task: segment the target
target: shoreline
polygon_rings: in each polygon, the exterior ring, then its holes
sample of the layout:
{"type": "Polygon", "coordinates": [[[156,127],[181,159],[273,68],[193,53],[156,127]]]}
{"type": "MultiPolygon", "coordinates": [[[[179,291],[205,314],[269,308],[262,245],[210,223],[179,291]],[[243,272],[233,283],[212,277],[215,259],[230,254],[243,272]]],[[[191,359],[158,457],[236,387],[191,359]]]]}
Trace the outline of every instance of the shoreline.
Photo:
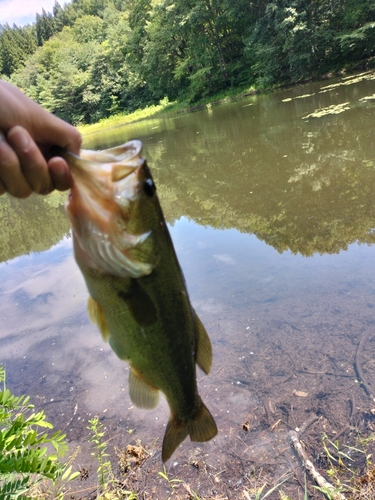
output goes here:
{"type": "Polygon", "coordinates": [[[228,89],[226,96],[219,97],[226,92],[223,91],[213,96],[202,99],[195,104],[190,105],[186,102],[181,102],[175,101],[169,102],[167,96],[157,104],[126,114],[120,114],[109,117],[92,124],[77,125],[77,129],[81,132],[82,136],[86,137],[105,129],[117,128],[153,118],[167,117],[179,114],[197,111],[214,106],[218,106],[227,102],[231,102],[245,98],[249,96],[277,91],[283,89],[291,88],[312,82],[323,81],[332,78],[354,74],[359,71],[368,71],[375,70],[374,60],[370,59],[355,66],[350,68],[344,68],[336,71],[332,71],[325,74],[294,82],[276,84],[272,87],[255,89],[251,86],[246,89],[228,89]]]}

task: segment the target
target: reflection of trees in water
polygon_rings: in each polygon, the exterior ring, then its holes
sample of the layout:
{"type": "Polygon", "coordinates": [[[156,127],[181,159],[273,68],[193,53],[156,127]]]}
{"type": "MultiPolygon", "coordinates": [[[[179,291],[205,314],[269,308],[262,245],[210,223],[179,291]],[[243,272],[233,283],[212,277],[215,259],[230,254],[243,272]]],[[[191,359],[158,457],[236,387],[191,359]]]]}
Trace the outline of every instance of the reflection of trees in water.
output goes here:
{"type": "MultiPolygon", "coordinates": [[[[252,233],[281,252],[285,250],[308,255],[315,253],[336,253],[354,242],[375,243],[375,160],[373,144],[372,105],[362,97],[375,94],[373,80],[335,88],[332,92],[319,93],[320,84],[309,85],[305,98],[283,100],[280,93],[257,96],[241,102],[213,108],[208,112],[199,112],[164,120],[150,120],[87,137],[85,147],[98,148],[119,144],[133,137],[147,137],[145,154],[157,183],[159,196],[167,221],[172,222],[184,215],[200,224],[220,228],[235,228],[242,232],[252,233]],[[351,109],[340,114],[308,119],[301,119],[316,109],[337,105],[343,102],[350,102],[351,109]]],[[[61,239],[70,229],[63,211],[63,203],[67,194],[54,193],[50,196],[19,201],[6,197],[0,197],[0,213],[2,221],[0,244],[1,261],[27,252],[44,250],[61,239]]],[[[307,89],[297,87],[288,92],[298,95],[307,89]]]]}
{"type": "Polygon", "coordinates": [[[204,126],[186,127],[183,132],[183,140],[167,134],[163,137],[164,155],[158,153],[156,162],[150,150],[150,164],[156,163],[155,176],[159,187],[159,194],[167,220],[172,221],[184,215],[201,224],[221,228],[235,228],[242,232],[252,233],[281,252],[288,249],[295,253],[310,255],[314,253],[336,253],[354,242],[375,243],[374,161],[370,122],[365,110],[353,110],[342,114],[303,122],[298,119],[291,124],[290,119],[268,116],[269,124],[256,123],[254,130],[239,112],[225,123],[221,120],[205,121],[204,126]]]}
{"type": "Polygon", "coordinates": [[[0,229],[0,263],[24,254],[44,251],[60,241],[65,236],[69,234],[69,223],[64,211],[64,202],[66,198],[66,193],[60,193],[56,192],[44,197],[35,195],[25,200],[19,200],[6,195],[0,197],[0,218],[2,222],[0,229]]]}

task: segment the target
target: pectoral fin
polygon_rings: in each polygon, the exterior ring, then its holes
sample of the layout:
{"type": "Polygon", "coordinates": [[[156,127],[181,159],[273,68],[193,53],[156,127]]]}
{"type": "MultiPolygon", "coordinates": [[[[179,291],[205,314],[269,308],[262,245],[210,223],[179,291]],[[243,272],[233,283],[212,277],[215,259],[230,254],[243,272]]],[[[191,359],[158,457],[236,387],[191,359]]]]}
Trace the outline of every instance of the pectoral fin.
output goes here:
{"type": "Polygon", "coordinates": [[[195,317],[195,329],[197,338],[196,357],[196,362],[201,369],[207,374],[210,372],[212,364],[212,348],[210,340],[206,331],[204,327],[196,313],[194,311],[195,317]]]}
{"type": "Polygon", "coordinates": [[[98,327],[103,337],[104,341],[108,341],[109,333],[105,316],[100,305],[89,296],[87,305],[87,309],[90,320],[98,327]]]}
{"type": "Polygon", "coordinates": [[[158,404],[159,400],[159,391],[155,388],[151,386],[141,378],[141,376],[132,368],[130,368],[129,377],[129,394],[132,401],[137,407],[147,409],[151,409],[155,408],[158,404]]]}

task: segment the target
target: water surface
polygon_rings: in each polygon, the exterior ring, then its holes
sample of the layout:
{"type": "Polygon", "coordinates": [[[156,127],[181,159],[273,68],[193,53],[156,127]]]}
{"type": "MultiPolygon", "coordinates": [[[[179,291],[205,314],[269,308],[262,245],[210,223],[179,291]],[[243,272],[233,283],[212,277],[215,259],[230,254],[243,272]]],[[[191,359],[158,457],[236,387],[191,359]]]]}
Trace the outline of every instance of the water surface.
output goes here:
{"type": "MultiPolygon", "coordinates": [[[[374,234],[375,222],[375,161],[374,134],[375,74],[365,74],[301,86],[269,94],[252,96],[240,101],[170,118],[150,120],[85,137],[85,147],[104,148],[138,137],[144,144],[144,153],[153,172],[160,199],[188,285],[191,301],[208,331],[213,344],[214,360],[211,376],[198,373],[199,391],[217,420],[220,435],[208,444],[183,443],[169,464],[170,474],[187,475],[185,466],[203,460],[211,475],[202,483],[195,467],[189,471],[194,490],[205,496],[224,491],[241,492],[255,466],[263,466],[276,476],[290,469],[293,460],[286,438],[288,429],[300,426],[313,411],[322,417],[312,432],[318,444],[323,430],[332,438],[354,421],[364,435],[371,430],[375,374],[374,355],[375,295],[374,234]],[[366,379],[366,387],[358,382],[358,363],[366,379]],[[356,353],[361,339],[365,339],[365,349],[356,353]]],[[[87,419],[96,414],[103,420],[114,445],[120,447],[138,439],[157,450],[150,462],[150,469],[161,470],[159,450],[169,412],[164,400],[156,410],[148,412],[133,408],[127,392],[127,365],[119,361],[86,317],[87,291],[72,255],[69,226],[62,207],[64,196],[56,193],[47,198],[37,197],[21,201],[4,196],[0,198],[1,227],[0,232],[1,281],[0,288],[0,362],[6,367],[10,389],[18,393],[29,393],[57,427],[64,429],[72,445],[82,443],[81,465],[89,461],[87,419]]],[[[160,485],[157,498],[164,498],[160,485]]]]}

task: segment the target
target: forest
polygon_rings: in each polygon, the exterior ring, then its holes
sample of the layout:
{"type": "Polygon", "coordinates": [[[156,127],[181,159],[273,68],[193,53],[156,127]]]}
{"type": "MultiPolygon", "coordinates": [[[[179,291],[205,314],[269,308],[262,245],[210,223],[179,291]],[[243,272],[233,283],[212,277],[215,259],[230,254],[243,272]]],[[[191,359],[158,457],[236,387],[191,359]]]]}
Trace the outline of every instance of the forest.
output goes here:
{"type": "Polygon", "coordinates": [[[25,27],[0,25],[0,75],[23,90],[28,95],[53,113],[73,124],[95,123],[104,118],[121,113],[129,113],[164,100],[193,104],[205,98],[234,90],[265,89],[278,85],[295,83],[337,72],[375,66],[375,0],[96,0],[74,0],[62,7],[56,0],[52,13],[43,11],[32,24],[25,27]]]}

